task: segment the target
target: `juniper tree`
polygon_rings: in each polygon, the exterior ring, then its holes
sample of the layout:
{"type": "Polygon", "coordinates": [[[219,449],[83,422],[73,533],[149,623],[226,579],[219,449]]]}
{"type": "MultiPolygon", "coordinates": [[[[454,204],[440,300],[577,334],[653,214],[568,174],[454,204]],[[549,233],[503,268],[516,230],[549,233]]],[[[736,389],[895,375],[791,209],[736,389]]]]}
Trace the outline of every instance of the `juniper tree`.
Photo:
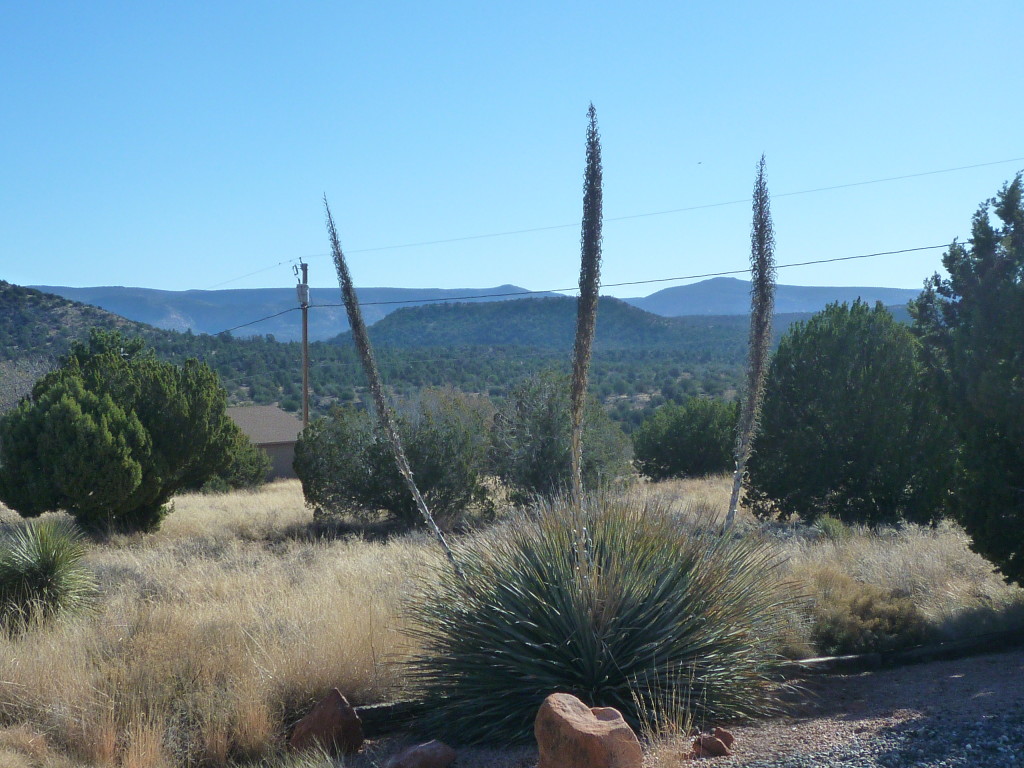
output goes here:
{"type": "Polygon", "coordinates": [[[972,548],[993,562],[1008,580],[1024,585],[1024,181],[1021,172],[994,197],[982,204],[973,217],[971,238],[966,245],[955,240],[942,258],[949,278],[931,277],[920,297],[911,304],[915,333],[921,341],[934,388],[960,442],[953,511],[972,538],[972,548]]]}

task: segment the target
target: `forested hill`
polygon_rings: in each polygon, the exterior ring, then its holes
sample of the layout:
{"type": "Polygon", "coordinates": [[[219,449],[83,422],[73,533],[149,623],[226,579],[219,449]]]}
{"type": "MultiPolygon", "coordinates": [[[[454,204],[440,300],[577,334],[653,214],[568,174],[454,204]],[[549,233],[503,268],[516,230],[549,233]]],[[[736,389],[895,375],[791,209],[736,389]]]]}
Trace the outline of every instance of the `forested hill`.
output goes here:
{"type": "Polygon", "coordinates": [[[54,359],[65,353],[73,340],[87,337],[90,328],[119,329],[128,334],[150,336],[156,330],[101,309],[65,299],[59,296],[16,285],[0,280],[0,361],[34,358],[54,359]]]}
{"type": "MultiPolygon", "coordinates": [[[[397,395],[413,395],[420,387],[448,385],[501,398],[520,378],[543,369],[567,370],[575,326],[576,304],[573,298],[546,298],[492,303],[434,305],[399,310],[371,327],[385,384],[397,395]]],[[[292,411],[301,406],[301,344],[260,337],[245,339],[168,331],[133,322],[99,309],[0,281],[0,413],[17,403],[36,379],[55,364],[74,340],[87,338],[90,328],[118,329],[127,334],[142,336],[161,358],[177,363],[192,356],[209,364],[220,376],[232,403],[277,403],[292,411]]],[[[601,299],[591,387],[619,421],[637,423],[644,410],[666,400],[698,394],[727,397],[739,384],[746,353],[747,319],[744,315],[661,318],[611,298],[601,299]]],[[[322,413],[334,403],[362,400],[366,382],[348,334],[333,341],[310,344],[311,401],[314,413],[322,413]]],[[[792,322],[809,314],[777,315],[776,340],[792,322]]]]}
{"type": "MultiPolygon", "coordinates": [[[[486,304],[446,304],[401,309],[380,320],[369,329],[374,345],[393,348],[492,346],[513,346],[549,350],[570,350],[573,344],[576,318],[576,300],[567,296],[486,304]]],[[[667,349],[683,359],[738,363],[744,359],[749,322],[744,315],[718,316],[659,317],[611,297],[602,297],[599,302],[595,351],[667,349]]],[[[793,322],[810,317],[809,312],[776,316],[776,338],[793,322]]],[[[335,340],[345,344],[351,343],[349,332],[335,340]]]]}

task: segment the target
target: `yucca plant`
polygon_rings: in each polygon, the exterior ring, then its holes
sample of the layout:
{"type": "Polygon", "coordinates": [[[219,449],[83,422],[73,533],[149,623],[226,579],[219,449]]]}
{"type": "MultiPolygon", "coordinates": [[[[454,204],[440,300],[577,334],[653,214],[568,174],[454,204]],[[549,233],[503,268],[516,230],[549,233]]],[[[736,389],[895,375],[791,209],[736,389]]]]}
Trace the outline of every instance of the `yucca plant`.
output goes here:
{"type": "Polygon", "coordinates": [[[85,606],[95,591],[95,585],[90,571],[83,563],[85,548],[81,531],[69,520],[49,519],[30,523],[23,527],[10,527],[0,533],[0,624],[6,629],[22,627],[31,621],[50,618],[58,614],[76,610],[85,606]]]}
{"type": "Polygon", "coordinates": [[[789,600],[780,586],[773,553],[755,539],[717,536],[711,529],[685,530],[660,503],[633,497],[614,498],[596,496],[579,505],[568,499],[547,503],[493,531],[462,543],[459,557],[466,579],[442,568],[430,582],[434,589],[410,602],[412,633],[424,649],[412,666],[423,697],[430,705],[424,726],[430,731],[465,744],[527,740],[539,704],[552,692],[570,692],[591,706],[615,706],[638,728],[645,711],[656,711],[667,701],[689,701],[698,721],[739,718],[763,713],[771,707],[770,683],[778,667],[773,643],[789,600]],[[577,544],[586,541],[586,552],[580,557],[577,544]]]}
{"type": "Polygon", "coordinates": [[[581,230],[581,262],[576,331],[573,353],[571,389],[571,448],[572,490],[578,504],[583,500],[583,422],[589,367],[596,327],[600,280],[602,228],[602,205],[603,193],[600,137],[598,132],[595,107],[591,104],[588,111],[588,125],[586,145],[586,165],[584,183],[584,200],[581,230]]]}
{"type": "Polygon", "coordinates": [[[385,394],[383,384],[358,300],[354,283],[342,250],[333,218],[325,195],[324,202],[327,228],[338,279],[354,342],[372,394],[378,422],[391,447],[399,473],[418,511],[438,541],[454,571],[460,574],[460,568],[444,535],[431,513],[416,483],[403,447],[394,416],[385,394]]]}
{"type": "Polygon", "coordinates": [[[770,354],[775,287],[774,232],[770,211],[770,201],[765,178],[765,158],[762,154],[760,161],[752,198],[753,218],[751,233],[751,314],[747,366],[744,395],[737,428],[734,477],[725,527],[732,527],[738,507],[740,492],[753,442],[757,432],[770,354]]]}

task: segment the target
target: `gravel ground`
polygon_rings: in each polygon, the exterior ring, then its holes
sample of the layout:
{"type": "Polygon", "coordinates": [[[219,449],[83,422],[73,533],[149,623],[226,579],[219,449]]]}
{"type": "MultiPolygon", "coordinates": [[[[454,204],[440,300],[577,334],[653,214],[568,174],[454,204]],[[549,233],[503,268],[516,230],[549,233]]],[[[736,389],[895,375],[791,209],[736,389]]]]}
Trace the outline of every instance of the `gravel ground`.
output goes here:
{"type": "Polygon", "coordinates": [[[806,698],[791,718],[737,730],[737,757],[701,761],[711,766],[757,768],[841,767],[846,768],[949,768],[964,766],[987,768],[1024,766],[1024,650],[959,660],[929,663],[857,675],[833,676],[807,682],[806,698]]]}

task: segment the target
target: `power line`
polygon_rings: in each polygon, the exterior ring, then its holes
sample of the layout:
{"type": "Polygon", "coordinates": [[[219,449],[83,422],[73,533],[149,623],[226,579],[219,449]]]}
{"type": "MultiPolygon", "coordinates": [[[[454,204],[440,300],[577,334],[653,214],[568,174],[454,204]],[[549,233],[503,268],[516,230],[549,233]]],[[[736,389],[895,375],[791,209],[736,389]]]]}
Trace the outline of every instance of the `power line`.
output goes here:
{"type": "MultiPolygon", "coordinates": [[[[1007,159],[901,175],[773,194],[773,199],[811,194],[943,174],[1024,161],[1024,156],[1007,159]]],[[[579,227],[579,222],[559,224],[437,239],[356,249],[350,249],[348,253],[368,253],[471,241],[579,227]]],[[[605,218],[607,223],[696,211],[748,203],[752,199],[746,198],[605,218]]],[[[274,265],[210,286],[209,290],[270,270],[287,263],[296,263],[302,256],[282,261],[274,265]]],[[[331,255],[326,252],[310,255],[305,258],[319,258],[331,255]]]]}
{"type": "MultiPolygon", "coordinates": [[[[432,298],[369,302],[359,302],[360,306],[419,305],[430,303],[458,302],[470,299],[488,299],[574,291],[577,287],[571,287],[484,294],[432,298]]],[[[950,243],[878,252],[851,256],[814,260],[777,265],[775,269],[783,269],[792,267],[831,263],[930,250],[948,248],[950,243]]],[[[700,279],[748,273],[750,268],[743,268],[718,272],[602,284],[602,288],[642,285],[693,279],[700,279]]],[[[217,335],[259,323],[298,309],[293,307],[274,314],[221,331],[217,335]]],[[[331,308],[345,306],[342,304],[310,304],[311,307],[331,308]]]]}
{"type": "MultiPolygon", "coordinates": [[[[553,293],[578,290],[578,286],[569,288],[556,288],[499,293],[406,300],[367,302],[360,302],[360,306],[374,306],[455,302],[468,299],[495,298],[553,293]]],[[[949,247],[949,243],[939,245],[927,246],[866,254],[777,265],[776,269],[853,260],[889,255],[894,255],[918,251],[931,250],[949,247]]],[[[699,279],[748,273],[751,269],[747,268],[700,274],[611,283],[602,283],[601,288],[607,288],[651,284],[692,279],[699,279]]],[[[321,304],[315,306],[330,307],[339,307],[343,304],[321,304]]]]}
{"type": "Polygon", "coordinates": [[[225,333],[229,333],[235,330],[256,324],[300,309],[300,307],[292,307],[276,313],[229,328],[219,332],[213,335],[219,335],[225,333]]]}

